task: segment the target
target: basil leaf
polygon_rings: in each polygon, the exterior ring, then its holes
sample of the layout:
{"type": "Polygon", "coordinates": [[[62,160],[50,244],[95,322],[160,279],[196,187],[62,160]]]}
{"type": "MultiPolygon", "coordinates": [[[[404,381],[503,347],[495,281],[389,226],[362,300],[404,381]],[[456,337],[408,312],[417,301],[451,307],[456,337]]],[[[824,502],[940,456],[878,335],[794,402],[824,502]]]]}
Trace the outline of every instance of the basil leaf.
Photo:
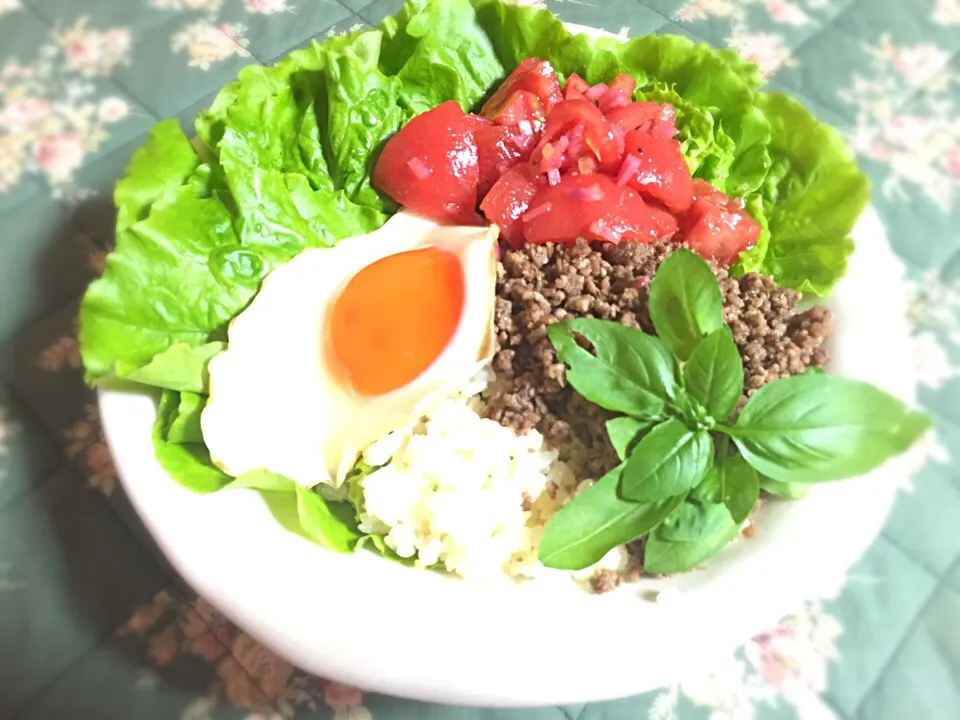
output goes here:
{"type": "Polygon", "coordinates": [[[765,386],[753,394],[733,428],[723,428],[733,439],[744,458],[759,472],[779,482],[825,482],[861,475],[877,467],[889,458],[903,452],[932,425],[928,416],[911,410],[895,398],[866,383],[830,375],[809,374],[782,379],[765,386]]]}
{"type": "Polygon", "coordinates": [[[636,446],[626,462],[621,483],[621,493],[627,499],[639,502],[655,502],[672,496],[684,494],[699,485],[711,467],[714,451],[712,439],[708,432],[700,430],[692,430],[679,420],[669,418],[652,429],[636,446]]]}
{"type": "Polygon", "coordinates": [[[721,482],[723,503],[734,521],[739,525],[745,521],[754,507],[759,496],[759,480],[756,472],[741,456],[732,456],[724,459],[718,466],[718,471],[722,478],[721,482]]]}
{"type": "Polygon", "coordinates": [[[683,572],[693,569],[717,554],[736,537],[739,527],[726,512],[726,521],[721,524],[718,511],[714,516],[714,522],[705,527],[706,532],[697,539],[688,541],[672,541],[662,536],[660,527],[647,536],[644,552],[644,568],[648,573],[664,575],[683,572]]]}
{"type": "Polygon", "coordinates": [[[642,418],[658,418],[663,415],[667,400],[674,394],[676,383],[672,359],[659,341],[643,332],[622,326],[617,323],[589,318],[579,318],[549,326],[548,336],[557,352],[558,358],[568,366],[566,377],[570,385],[586,399],[607,409],[642,418]],[[596,354],[591,354],[577,343],[574,332],[580,334],[591,343],[596,354]]]}
{"type": "Polygon", "coordinates": [[[668,516],[664,520],[654,533],[661,539],[673,542],[690,542],[699,541],[705,537],[710,538],[726,532],[732,520],[730,513],[725,505],[717,503],[699,503],[688,499],[682,503],[668,516]]]}
{"type": "Polygon", "coordinates": [[[637,503],[626,501],[619,497],[617,490],[623,468],[622,464],[602,477],[597,483],[559,509],[545,527],[538,553],[539,560],[547,567],[566,570],[580,570],[596,563],[613,548],[634,540],[649,532],[682,501],[682,495],[659,503],[637,503]]]}
{"type": "Polygon", "coordinates": [[[784,483],[773,480],[762,475],[759,479],[760,488],[770,494],[787,499],[801,499],[807,496],[809,492],[810,485],[805,483],[784,483]]]}
{"type": "Polygon", "coordinates": [[[606,421],[606,427],[608,436],[620,460],[623,461],[636,444],[648,430],[654,426],[654,421],[643,421],[627,416],[622,416],[606,421]]]}
{"type": "Polygon", "coordinates": [[[683,379],[685,387],[692,397],[698,401],[715,420],[722,421],[727,418],[734,409],[743,392],[743,364],[739,351],[728,326],[723,325],[713,331],[697,344],[683,368],[683,379]]]}
{"type": "Polygon", "coordinates": [[[658,336],[675,355],[682,360],[689,358],[700,339],[723,325],[723,309],[722,298],[716,277],[704,260],[688,250],[677,250],[667,257],[659,267],[650,285],[649,312],[658,336]]]}

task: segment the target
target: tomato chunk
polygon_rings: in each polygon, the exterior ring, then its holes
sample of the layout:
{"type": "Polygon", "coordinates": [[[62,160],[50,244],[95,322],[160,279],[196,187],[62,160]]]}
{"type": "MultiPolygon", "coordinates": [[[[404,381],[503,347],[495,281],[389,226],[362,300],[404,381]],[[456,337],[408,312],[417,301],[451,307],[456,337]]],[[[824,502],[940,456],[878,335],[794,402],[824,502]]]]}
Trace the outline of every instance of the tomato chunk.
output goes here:
{"type": "Polygon", "coordinates": [[[532,150],[534,136],[523,136],[514,128],[497,125],[486,119],[476,115],[468,115],[467,119],[472,127],[478,150],[479,174],[477,196],[481,201],[503,173],[518,163],[528,159],[532,150]]]}
{"type": "Polygon", "coordinates": [[[736,261],[740,253],[754,245],[761,234],[761,227],[746,211],[738,201],[732,199],[703,180],[694,180],[694,202],[681,221],[684,240],[691,249],[706,259],[713,259],[723,265],[729,265],[736,261]]]}
{"type": "Polygon", "coordinates": [[[624,149],[624,138],[622,132],[605,119],[602,112],[592,103],[585,99],[573,99],[560,102],[548,116],[541,140],[533,154],[532,161],[538,162],[538,153],[547,144],[553,142],[579,125],[583,127],[583,153],[588,153],[597,159],[600,169],[607,171],[615,171],[619,166],[624,149]]]}
{"type": "Polygon", "coordinates": [[[517,248],[523,244],[522,224],[520,219],[527,210],[543,183],[542,177],[533,172],[528,164],[524,163],[515,166],[505,172],[487,193],[480,207],[488,221],[500,226],[500,238],[511,247],[517,248]]]}
{"type": "Polygon", "coordinates": [[[570,243],[581,237],[594,241],[619,242],[623,240],[650,242],[661,237],[671,237],[677,230],[676,220],[666,211],[647,205],[636,191],[628,187],[619,186],[614,179],[604,174],[576,175],[571,174],[562,177],[557,186],[543,186],[530,203],[530,207],[522,217],[524,237],[528,243],[540,244],[548,242],[570,243]]]}
{"type": "Polygon", "coordinates": [[[652,198],[661,202],[672,212],[683,212],[689,208],[693,199],[693,187],[691,174],[682,154],[679,143],[672,139],[657,137],[643,131],[632,131],[626,135],[626,152],[639,160],[638,164],[634,161],[637,170],[625,179],[645,197],[652,198]]]}
{"type": "Polygon", "coordinates": [[[499,114],[500,110],[509,100],[513,94],[519,91],[527,91],[537,98],[545,114],[549,113],[553,106],[562,100],[563,96],[557,76],[549,62],[535,58],[527,58],[520,63],[501,84],[480,110],[482,115],[491,119],[499,114]]]}
{"type": "Polygon", "coordinates": [[[405,207],[438,220],[471,223],[479,221],[475,211],[479,173],[477,144],[469,122],[457,102],[448,101],[413,118],[387,142],[374,168],[373,181],[375,186],[405,207]]]}
{"type": "Polygon", "coordinates": [[[661,138],[673,138],[677,132],[675,124],[675,111],[672,105],[649,102],[634,102],[625,106],[611,110],[605,114],[610,122],[618,125],[626,132],[640,130],[661,138]]]}
{"type": "Polygon", "coordinates": [[[545,117],[540,100],[532,93],[525,91],[518,91],[509,97],[506,102],[485,116],[498,125],[514,127],[523,134],[532,137],[543,129],[545,117]]]}
{"type": "Polygon", "coordinates": [[[582,98],[585,93],[589,90],[590,86],[587,82],[576,73],[572,73],[567,79],[564,89],[564,99],[571,99],[582,98]]]}

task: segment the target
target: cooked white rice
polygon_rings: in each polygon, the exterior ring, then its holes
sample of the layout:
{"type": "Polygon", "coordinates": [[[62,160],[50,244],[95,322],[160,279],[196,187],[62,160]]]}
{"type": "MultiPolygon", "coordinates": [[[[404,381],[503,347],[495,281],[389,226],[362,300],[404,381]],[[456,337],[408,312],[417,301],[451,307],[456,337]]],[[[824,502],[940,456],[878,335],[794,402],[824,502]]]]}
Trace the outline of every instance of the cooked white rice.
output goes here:
{"type": "MultiPolygon", "coordinates": [[[[428,567],[439,566],[464,578],[489,580],[500,577],[531,578],[553,573],[538,562],[537,551],[544,527],[554,512],[576,492],[577,480],[571,467],[544,445],[543,437],[535,431],[521,436],[478,413],[483,409],[477,396],[490,378],[484,377],[443,402],[424,421],[399,429],[369,447],[363,456],[368,465],[383,466],[362,480],[365,507],[360,519],[362,531],[384,534],[386,544],[404,558],[415,558],[418,565],[428,567]]],[[[617,569],[625,562],[625,553],[620,549],[613,551],[596,566],[617,569]]],[[[577,574],[578,579],[589,578],[595,567],[577,574]]]]}

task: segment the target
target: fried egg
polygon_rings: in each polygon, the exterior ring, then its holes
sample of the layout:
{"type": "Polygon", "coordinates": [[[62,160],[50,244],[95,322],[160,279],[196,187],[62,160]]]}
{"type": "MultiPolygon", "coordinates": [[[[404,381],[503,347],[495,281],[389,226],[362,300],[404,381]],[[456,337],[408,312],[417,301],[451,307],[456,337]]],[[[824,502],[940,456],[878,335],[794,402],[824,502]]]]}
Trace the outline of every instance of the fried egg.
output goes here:
{"type": "Polygon", "coordinates": [[[401,211],[374,233],[347,239],[328,249],[307,249],[269,274],[252,303],[228,326],[228,348],[209,363],[210,397],[201,417],[203,437],[214,463],[234,477],[259,468],[281,474],[304,486],[341,483],[363,449],[386,434],[416,420],[469,379],[491,358],[495,349],[494,320],[497,227],[442,226],[417,215],[401,211]]]}

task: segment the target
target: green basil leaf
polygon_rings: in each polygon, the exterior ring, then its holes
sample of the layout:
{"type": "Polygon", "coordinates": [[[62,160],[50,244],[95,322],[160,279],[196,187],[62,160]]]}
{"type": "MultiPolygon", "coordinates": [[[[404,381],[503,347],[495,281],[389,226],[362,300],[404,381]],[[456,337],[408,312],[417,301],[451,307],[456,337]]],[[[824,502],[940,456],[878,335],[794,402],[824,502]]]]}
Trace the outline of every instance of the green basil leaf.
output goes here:
{"type": "Polygon", "coordinates": [[[641,502],[656,502],[672,496],[685,494],[700,484],[709,470],[713,461],[714,450],[712,438],[708,432],[700,430],[692,430],[679,420],[669,418],[651,430],[636,446],[626,462],[621,481],[621,493],[626,499],[641,502]]]}
{"type": "Polygon", "coordinates": [[[654,421],[643,421],[627,416],[622,416],[606,421],[606,427],[608,436],[620,460],[623,461],[636,444],[648,430],[654,426],[654,421]]]}
{"type": "Polygon", "coordinates": [[[716,277],[705,261],[695,254],[686,250],[676,250],[659,267],[650,285],[649,311],[658,336],[679,359],[687,360],[700,340],[723,324],[723,312],[722,297],[716,277]]]}
{"type": "Polygon", "coordinates": [[[744,522],[754,507],[759,496],[759,480],[756,472],[741,456],[732,456],[724,459],[718,466],[721,477],[723,502],[733,519],[738,525],[744,522]]]}
{"type": "Polygon", "coordinates": [[[667,400],[674,394],[676,382],[672,360],[661,343],[640,331],[625,327],[617,323],[589,318],[578,318],[567,322],[551,325],[548,329],[548,336],[557,352],[558,358],[568,366],[566,377],[570,385],[586,399],[607,409],[641,418],[658,418],[663,415],[667,400]],[[592,344],[595,354],[590,353],[579,345],[573,333],[581,335],[592,344]]]}
{"type": "Polygon", "coordinates": [[[895,398],[868,384],[836,376],[812,374],[782,379],[766,385],[753,395],[733,427],[723,429],[731,436],[745,459],[759,472],[779,482],[827,482],[857,476],[876,468],[891,457],[907,450],[932,425],[929,417],[908,408],[895,398]]]}
{"type": "Polygon", "coordinates": [[[740,527],[726,512],[726,523],[720,524],[719,513],[715,517],[715,523],[711,524],[709,534],[705,534],[696,540],[686,541],[673,541],[661,536],[661,527],[647,536],[644,552],[644,568],[648,573],[664,575],[684,572],[695,568],[717,554],[737,536],[740,527]]]}
{"type": "Polygon", "coordinates": [[[730,415],[743,392],[743,365],[739,351],[728,326],[723,325],[710,333],[697,344],[683,368],[683,379],[685,387],[692,397],[698,401],[715,420],[722,421],[730,415]]]}
{"type": "Polygon", "coordinates": [[[805,497],[809,494],[810,485],[805,483],[784,483],[773,480],[762,475],[759,479],[760,488],[770,494],[787,499],[801,499],[805,497]]]}
{"type": "Polygon", "coordinates": [[[545,528],[537,556],[546,567],[567,570],[579,570],[596,563],[613,548],[634,540],[649,532],[682,501],[682,495],[657,503],[636,503],[627,501],[619,497],[617,490],[623,468],[622,464],[605,475],[594,485],[559,509],[545,528]]]}
{"type": "Polygon", "coordinates": [[[666,517],[655,532],[657,537],[674,542],[692,542],[714,537],[727,531],[732,520],[730,513],[725,505],[717,503],[697,503],[688,498],[666,517]]]}

